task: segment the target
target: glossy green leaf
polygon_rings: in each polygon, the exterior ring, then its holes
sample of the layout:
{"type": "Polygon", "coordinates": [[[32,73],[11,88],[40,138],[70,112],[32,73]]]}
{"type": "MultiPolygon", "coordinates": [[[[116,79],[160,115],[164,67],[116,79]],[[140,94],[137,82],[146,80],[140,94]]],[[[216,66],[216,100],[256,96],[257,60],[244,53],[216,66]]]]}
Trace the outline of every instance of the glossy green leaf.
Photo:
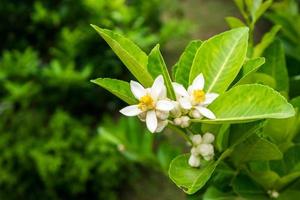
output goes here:
{"type": "Polygon", "coordinates": [[[280,178],[276,183],[274,187],[275,188],[278,190],[282,189],[294,181],[300,178],[300,171],[296,172],[294,172],[280,178]]]}
{"type": "Polygon", "coordinates": [[[197,40],[190,42],[186,48],[183,53],[180,57],[179,61],[176,64],[174,69],[173,67],[174,73],[174,77],[175,81],[183,85],[187,88],[189,84],[189,76],[192,64],[196,53],[198,48],[201,46],[202,42],[203,41],[197,40]]]}
{"type": "Polygon", "coordinates": [[[218,163],[219,162],[210,161],[206,163],[202,166],[199,168],[194,168],[189,166],[188,161],[190,154],[184,154],[179,156],[178,156],[171,162],[169,170],[169,176],[173,182],[185,192],[188,194],[193,194],[203,187],[207,181],[208,181],[216,167],[218,163]]]}
{"type": "Polygon", "coordinates": [[[137,103],[137,101],[135,97],[133,95],[130,89],[130,86],[128,82],[123,81],[115,79],[105,78],[97,78],[99,79],[92,80],[90,81],[102,87],[110,92],[121,99],[122,100],[129,104],[133,104],[137,103]]]}
{"type": "Polygon", "coordinates": [[[116,54],[133,75],[137,78],[137,80],[141,83],[146,87],[152,86],[151,85],[153,81],[153,80],[150,74],[148,73],[147,68],[148,57],[147,56],[140,48],[131,41],[121,35],[109,30],[100,28],[99,27],[95,25],[91,25],[109,45],[116,54]]]}
{"type": "Polygon", "coordinates": [[[279,179],[280,178],[278,174],[273,171],[269,170],[268,171],[254,172],[253,171],[250,175],[253,180],[258,183],[263,187],[266,189],[273,189],[275,184],[279,179]]]}
{"type": "Polygon", "coordinates": [[[279,91],[280,92],[285,92],[287,95],[289,88],[289,78],[287,69],[285,61],[285,57],[284,50],[282,43],[278,40],[275,40],[266,50],[264,53],[265,59],[266,57],[266,61],[265,65],[258,70],[271,76],[275,79],[276,83],[276,85],[275,89],[279,91]]]}
{"type": "Polygon", "coordinates": [[[238,28],[230,30],[215,36],[203,42],[199,49],[198,49],[190,72],[189,83],[192,83],[195,77],[202,73],[203,73],[205,80],[205,86],[204,90],[207,92],[223,93],[228,87],[237,75],[241,68],[246,56],[248,40],[248,28],[238,28]]]}
{"type": "Polygon", "coordinates": [[[266,11],[272,4],[273,0],[267,0],[263,2],[260,6],[255,13],[255,18],[254,22],[256,22],[266,11]]]}
{"type": "Polygon", "coordinates": [[[203,196],[203,200],[241,200],[240,197],[235,196],[233,193],[224,193],[220,191],[214,187],[212,187],[212,186],[208,188],[205,192],[203,196]]]}
{"type": "Polygon", "coordinates": [[[281,26],[277,25],[275,25],[270,31],[265,34],[260,42],[260,43],[257,44],[254,49],[253,57],[258,57],[262,55],[265,50],[274,40],[276,35],[281,28],[281,26]]]}
{"type": "Polygon", "coordinates": [[[231,29],[240,27],[244,27],[246,26],[239,18],[233,17],[226,17],[225,19],[227,23],[231,29]]]}
{"type": "Polygon", "coordinates": [[[247,6],[249,12],[251,16],[253,23],[255,22],[257,17],[256,18],[256,14],[259,9],[261,5],[263,0],[245,0],[245,2],[247,6]]]}
{"type": "Polygon", "coordinates": [[[175,100],[176,98],[173,88],[171,79],[167,68],[160,51],[159,49],[159,45],[156,45],[149,54],[148,63],[147,69],[154,79],[158,76],[161,75],[163,75],[165,84],[167,89],[168,95],[171,99],[175,100]]]}
{"type": "Polygon", "coordinates": [[[255,84],[251,84],[247,85],[240,85],[233,88],[218,97],[213,103],[209,105],[209,109],[213,111],[217,118],[213,120],[203,119],[193,119],[192,122],[219,123],[229,122],[232,123],[237,123],[250,121],[268,118],[286,118],[294,116],[295,112],[293,107],[287,101],[284,97],[277,92],[271,88],[263,85],[255,84]]]}
{"type": "Polygon", "coordinates": [[[282,158],[283,156],[281,152],[276,145],[272,143],[265,139],[261,138],[256,135],[254,135],[249,138],[235,148],[233,152],[232,157],[236,165],[240,165],[242,163],[250,161],[267,160],[278,160],[282,158]]]}
{"type": "Polygon", "coordinates": [[[238,84],[240,85],[245,84],[253,84],[255,83],[264,85],[268,86],[272,88],[275,88],[276,86],[276,82],[274,78],[270,75],[264,73],[254,72],[249,74],[237,83],[238,84]]]}

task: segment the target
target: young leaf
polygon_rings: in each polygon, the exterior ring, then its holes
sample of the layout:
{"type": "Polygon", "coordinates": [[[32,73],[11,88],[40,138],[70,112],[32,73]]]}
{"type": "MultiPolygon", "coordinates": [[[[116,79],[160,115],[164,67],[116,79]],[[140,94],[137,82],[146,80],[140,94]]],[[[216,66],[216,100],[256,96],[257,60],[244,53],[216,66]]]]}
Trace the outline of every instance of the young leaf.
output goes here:
{"type": "Polygon", "coordinates": [[[237,123],[250,121],[268,118],[285,118],[292,117],[295,113],[294,108],[287,101],[284,97],[277,92],[271,88],[267,86],[256,84],[248,84],[244,85],[240,85],[233,88],[221,95],[211,104],[207,107],[216,115],[216,119],[212,120],[202,119],[193,119],[192,121],[196,122],[215,123],[222,123],[226,122],[231,123],[237,123]]]}
{"type": "Polygon", "coordinates": [[[149,55],[147,68],[149,72],[152,76],[154,78],[162,74],[164,78],[164,80],[166,87],[167,87],[168,95],[171,99],[175,100],[176,98],[173,88],[171,79],[167,68],[160,51],[159,49],[159,45],[156,45],[152,50],[149,55]]]}
{"type": "Polygon", "coordinates": [[[99,27],[95,25],[91,25],[109,45],[116,54],[133,75],[137,78],[137,80],[141,83],[146,87],[150,87],[153,81],[153,80],[150,74],[148,73],[147,68],[148,57],[147,56],[140,48],[131,41],[121,35],[109,30],[100,28],[99,27]]]}
{"type": "Polygon", "coordinates": [[[236,146],[232,154],[232,157],[234,161],[238,166],[242,163],[250,161],[269,160],[277,160],[282,159],[283,156],[281,152],[276,145],[272,143],[265,139],[261,138],[256,135],[252,136],[242,143],[240,145],[236,146]]]}
{"type": "Polygon", "coordinates": [[[188,194],[193,194],[203,187],[207,181],[208,181],[216,167],[218,163],[218,162],[211,161],[207,163],[203,166],[203,165],[199,168],[194,168],[189,166],[188,162],[189,156],[189,154],[178,155],[175,159],[173,159],[170,165],[169,172],[169,176],[174,183],[188,194]]]}
{"type": "Polygon", "coordinates": [[[259,44],[256,45],[254,49],[253,57],[258,57],[262,55],[265,50],[274,40],[276,35],[281,28],[281,26],[277,25],[275,25],[269,32],[265,34],[259,44]]]}
{"type": "Polygon", "coordinates": [[[197,40],[190,42],[184,51],[179,60],[176,64],[173,69],[174,71],[174,77],[175,81],[183,85],[187,88],[189,84],[189,77],[191,66],[198,48],[201,46],[202,42],[203,41],[197,40]]]}
{"type": "Polygon", "coordinates": [[[129,104],[134,104],[138,102],[131,92],[129,83],[120,80],[107,78],[97,78],[99,79],[91,80],[91,82],[96,84],[102,87],[110,92],[121,99],[122,100],[129,104]]]}
{"type": "Polygon", "coordinates": [[[261,17],[272,4],[273,0],[266,0],[266,1],[261,4],[261,5],[255,13],[255,18],[254,23],[261,17]]]}
{"type": "Polygon", "coordinates": [[[284,50],[282,43],[279,40],[275,40],[266,50],[263,55],[266,57],[266,62],[264,66],[259,69],[259,71],[267,74],[272,76],[275,80],[276,81],[276,85],[275,89],[279,91],[280,92],[284,92],[288,95],[289,85],[289,78],[287,69],[285,61],[285,57],[284,50]]]}
{"type": "Polygon", "coordinates": [[[210,92],[223,93],[234,79],[240,70],[245,59],[247,50],[248,38],[248,28],[244,27],[245,28],[239,28],[228,31],[213,37],[203,43],[197,51],[195,58],[192,65],[190,73],[189,82],[191,84],[195,77],[201,73],[203,73],[205,80],[205,91],[210,92]]]}
{"type": "Polygon", "coordinates": [[[231,29],[240,27],[244,27],[246,26],[239,18],[233,17],[226,17],[225,19],[227,23],[231,29]]]}

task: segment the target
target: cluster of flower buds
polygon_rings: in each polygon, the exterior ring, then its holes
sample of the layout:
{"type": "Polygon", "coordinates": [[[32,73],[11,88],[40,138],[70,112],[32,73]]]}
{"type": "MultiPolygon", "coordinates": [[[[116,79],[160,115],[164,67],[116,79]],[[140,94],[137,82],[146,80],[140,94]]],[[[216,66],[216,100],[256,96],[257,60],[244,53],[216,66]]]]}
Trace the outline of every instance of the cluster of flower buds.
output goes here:
{"type": "Polygon", "coordinates": [[[201,159],[203,159],[207,161],[212,160],[214,156],[214,148],[212,143],[214,142],[215,138],[213,134],[209,133],[205,133],[202,137],[200,134],[193,135],[191,138],[193,145],[191,149],[191,155],[188,161],[189,165],[192,167],[199,167],[201,164],[201,159]]]}
{"type": "Polygon", "coordinates": [[[267,194],[268,193],[270,197],[271,198],[276,199],[280,196],[279,195],[278,191],[274,190],[268,190],[267,194]]]}
{"type": "Polygon", "coordinates": [[[190,118],[201,118],[205,117],[209,119],[214,119],[216,118],[213,112],[206,107],[215,100],[219,95],[215,93],[206,93],[203,91],[204,87],[204,79],[203,74],[199,74],[194,80],[187,90],[181,84],[174,82],[172,84],[176,96],[176,100],[170,100],[167,96],[167,90],[164,81],[163,76],[159,75],[154,81],[152,87],[148,88],[144,88],[142,85],[135,81],[130,81],[130,87],[133,94],[138,101],[138,104],[128,106],[120,110],[121,113],[127,116],[138,116],[141,120],[146,122],[147,127],[152,133],[157,132],[161,132],[167,125],[170,121],[174,124],[183,128],[190,126],[190,118]]]}

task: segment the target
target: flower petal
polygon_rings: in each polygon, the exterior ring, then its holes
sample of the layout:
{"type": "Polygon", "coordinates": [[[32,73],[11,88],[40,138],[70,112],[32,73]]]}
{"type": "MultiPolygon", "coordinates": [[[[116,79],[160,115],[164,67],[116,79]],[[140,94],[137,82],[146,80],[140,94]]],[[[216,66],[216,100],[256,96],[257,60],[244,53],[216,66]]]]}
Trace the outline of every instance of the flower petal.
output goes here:
{"type": "Polygon", "coordinates": [[[204,78],[202,73],[200,74],[194,79],[192,84],[193,90],[202,90],[204,87],[204,78]]]}
{"type": "Polygon", "coordinates": [[[191,109],[192,107],[191,102],[189,98],[180,98],[178,101],[181,107],[187,110],[191,109]]]}
{"type": "Polygon", "coordinates": [[[120,113],[124,114],[122,115],[131,116],[135,116],[141,114],[143,111],[138,108],[138,105],[130,105],[132,106],[128,106],[120,110],[120,113]]]}
{"type": "Polygon", "coordinates": [[[151,110],[147,112],[146,118],[146,122],[147,128],[148,128],[150,132],[154,133],[157,128],[157,123],[158,125],[156,114],[154,110],[151,110]]]}
{"type": "Polygon", "coordinates": [[[163,111],[169,111],[173,109],[174,108],[174,104],[170,101],[168,100],[159,100],[156,104],[156,109],[163,111]]]}
{"type": "Polygon", "coordinates": [[[139,83],[135,81],[130,81],[130,84],[131,90],[134,96],[138,99],[139,99],[144,96],[147,94],[145,93],[147,93],[145,88],[139,83]]]}
{"type": "Polygon", "coordinates": [[[179,84],[180,83],[173,82],[172,84],[175,92],[176,94],[176,96],[182,96],[180,97],[184,96],[185,97],[189,95],[187,91],[186,90],[183,85],[179,84]]]}
{"type": "Polygon", "coordinates": [[[151,95],[154,100],[157,100],[162,93],[165,86],[164,84],[164,80],[162,75],[159,75],[154,81],[154,82],[151,88],[151,95]]]}
{"type": "Polygon", "coordinates": [[[207,93],[205,96],[205,100],[202,104],[207,106],[208,105],[214,101],[219,95],[220,94],[214,93],[207,93]]]}
{"type": "Polygon", "coordinates": [[[215,119],[216,117],[212,111],[211,111],[207,108],[199,106],[196,107],[196,108],[201,114],[207,118],[211,119],[215,119]]]}

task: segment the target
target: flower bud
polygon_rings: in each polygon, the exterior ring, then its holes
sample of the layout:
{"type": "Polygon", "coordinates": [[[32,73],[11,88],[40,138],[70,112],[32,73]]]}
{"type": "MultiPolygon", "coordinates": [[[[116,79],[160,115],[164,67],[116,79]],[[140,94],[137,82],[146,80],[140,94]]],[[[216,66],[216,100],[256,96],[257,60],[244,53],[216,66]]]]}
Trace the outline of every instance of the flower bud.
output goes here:
{"type": "Polygon", "coordinates": [[[275,190],[268,190],[268,192],[267,192],[271,198],[276,199],[279,197],[279,193],[275,190]]]}
{"type": "Polygon", "coordinates": [[[188,164],[192,167],[199,167],[200,165],[200,158],[197,156],[191,155],[188,161],[188,164]]]}
{"type": "Polygon", "coordinates": [[[169,117],[169,113],[167,112],[156,110],[156,116],[161,120],[165,120],[169,117]]]}
{"type": "Polygon", "coordinates": [[[179,118],[175,118],[174,120],[174,124],[177,126],[181,126],[182,120],[180,117],[179,118]]]}
{"type": "Polygon", "coordinates": [[[199,152],[197,148],[196,147],[192,147],[190,152],[191,152],[192,155],[197,156],[199,155],[199,152]]]}
{"type": "Polygon", "coordinates": [[[212,134],[208,132],[204,134],[202,138],[204,140],[201,142],[208,144],[213,143],[215,139],[215,136],[212,134]]]}
{"type": "Polygon", "coordinates": [[[170,112],[172,116],[176,118],[180,117],[182,113],[181,112],[180,104],[176,101],[173,101],[174,107],[170,112]]]}
{"type": "Polygon", "coordinates": [[[197,147],[199,152],[203,157],[208,156],[212,154],[214,154],[214,150],[213,145],[209,144],[203,144],[205,143],[201,144],[197,147]]]}
{"type": "Polygon", "coordinates": [[[200,134],[195,134],[197,135],[193,135],[191,138],[192,141],[194,145],[200,145],[202,142],[202,138],[200,134]]]}
{"type": "Polygon", "coordinates": [[[187,116],[182,116],[181,119],[182,123],[181,121],[181,128],[185,128],[189,126],[190,124],[190,118],[187,116]]]}
{"type": "Polygon", "coordinates": [[[215,154],[209,154],[211,155],[203,156],[203,158],[204,160],[209,161],[213,159],[214,155],[215,154]]]}
{"type": "Polygon", "coordinates": [[[158,121],[158,123],[157,127],[155,131],[156,133],[160,132],[167,126],[168,122],[168,120],[164,120],[162,121],[158,121]]]}

